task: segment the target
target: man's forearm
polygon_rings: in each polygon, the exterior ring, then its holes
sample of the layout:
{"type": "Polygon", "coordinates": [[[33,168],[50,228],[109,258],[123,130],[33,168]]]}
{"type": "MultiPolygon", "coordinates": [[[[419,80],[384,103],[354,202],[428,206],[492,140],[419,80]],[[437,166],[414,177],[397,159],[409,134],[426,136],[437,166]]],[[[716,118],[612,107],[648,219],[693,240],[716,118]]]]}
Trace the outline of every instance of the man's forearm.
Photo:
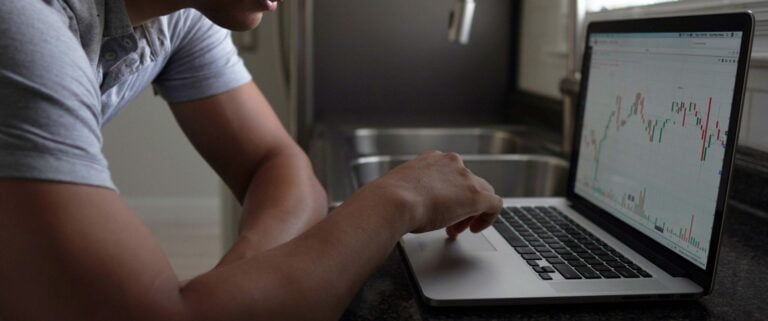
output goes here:
{"type": "Polygon", "coordinates": [[[233,262],[284,243],[304,232],[325,217],[327,209],[326,194],[316,178],[305,154],[297,148],[291,148],[263,161],[252,176],[244,197],[240,233],[236,243],[222,260],[222,264],[233,262]]]}
{"type": "Polygon", "coordinates": [[[356,197],[363,202],[352,199],[333,212],[333,214],[300,236],[278,247],[252,256],[246,259],[220,267],[191,281],[181,291],[183,299],[202,318],[236,320],[246,319],[283,320],[329,320],[337,318],[365,280],[383,260],[397,241],[410,228],[408,204],[404,201],[381,195],[365,195],[365,190],[356,197]]]}

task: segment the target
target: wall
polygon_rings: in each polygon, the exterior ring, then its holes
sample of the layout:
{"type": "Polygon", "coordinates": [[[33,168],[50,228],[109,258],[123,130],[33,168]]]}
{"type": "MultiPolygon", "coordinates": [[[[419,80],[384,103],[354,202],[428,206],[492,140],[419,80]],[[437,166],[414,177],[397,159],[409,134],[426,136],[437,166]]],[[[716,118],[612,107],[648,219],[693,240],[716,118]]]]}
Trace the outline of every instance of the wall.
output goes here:
{"type": "MultiPolygon", "coordinates": [[[[747,146],[768,152],[768,64],[765,65],[761,64],[750,69],[748,85],[748,90],[745,97],[744,112],[739,140],[741,145],[747,146]]],[[[768,40],[767,36],[765,40],[768,40]]]]}
{"type": "Polygon", "coordinates": [[[323,119],[330,120],[351,115],[366,115],[370,117],[391,117],[398,114],[413,115],[422,111],[433,117],[457,110],[464,115],[500,109],[507,96],[510,52],[510,28],[511,0],[478,0],[470,40],[466,47],[447,41],[449,16],[454,0],[424,1],[399,0],[383,1],[362,1],[316,0],[314,7],[314,106],[323,119]]]}
{"type": "Polygon", "coordinates": [[[104,128],[104,152],[109,162],[112,176],[120,191],[121,196],[153,233],[155,238],[166,253],[180,277],[187,278],[200,273],[213,266],[221,255],[220,216],[220,184],[218,178],[191,146],[176,124],[166,103],[148,89],[125,109],[110,123],[104,128]]]}
{"type": "Polygon", "coordinates": [[[219,187],[217,177],[191,146],[175,122],[168,106],[161,98],[154,96],[151,89],[147,89],[104,128],[104,152],[110,162],[110,168],[113,177],[120,190],[122,197],[140,206],[168,202],[179,202],[192,201],[215,206],[219,187]]]}
{"type": "Polygon", "coordinates": [[[561,96],[559,88],[560,81],[566,76],[568,51],[567,45],[568,15],[568,0],[547,1],[523,1],[521,15],[520,52],[518,58],[518,89],[559,100],[561,96]]]}

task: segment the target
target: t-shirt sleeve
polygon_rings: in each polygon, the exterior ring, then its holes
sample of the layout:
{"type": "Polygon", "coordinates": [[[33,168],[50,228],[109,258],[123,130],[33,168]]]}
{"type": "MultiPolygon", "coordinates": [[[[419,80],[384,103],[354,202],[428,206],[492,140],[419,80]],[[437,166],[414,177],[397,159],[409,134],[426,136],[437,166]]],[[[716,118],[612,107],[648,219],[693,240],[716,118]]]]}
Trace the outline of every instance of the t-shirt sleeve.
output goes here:
{"type": "Polygon", "coordinates": [[[0,63],[0,178],[22,178],[66,182],[99,186],[115,189],[109,173],[107,162],[102,153],[100,94],[94,73],[83,50],[61,16],[42,1],[9,1],[0,6],[0,63]]]}
{"type": "Polygon", "coordinates": [[[230,32],[216,25],[195,10],[185,9],[178,13],[171,23],[170,29],[172,33],[171,38],[172,53],[164,68],[155,80],[155,86],[163,97],[170,103],[183,102],[212,96],[230,90],[251,80],[251,76],[245,67],[230,36],[230,32]]]}

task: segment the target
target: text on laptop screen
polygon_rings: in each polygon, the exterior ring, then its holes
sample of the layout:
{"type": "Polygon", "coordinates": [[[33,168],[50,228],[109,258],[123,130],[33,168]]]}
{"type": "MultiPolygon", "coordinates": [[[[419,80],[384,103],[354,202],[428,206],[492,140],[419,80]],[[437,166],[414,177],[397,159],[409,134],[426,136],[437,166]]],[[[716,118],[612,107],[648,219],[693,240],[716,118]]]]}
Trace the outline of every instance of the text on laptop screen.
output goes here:
{"type": "Polygon", "coordinates": [[[724,159],[726,138],[731,134],[727,131],[734,91],[741,40],[741,32],[698,32],[694,33],[596,33],[591,35],[589,45],[591,50],[584,116],[576,176],[575,192],[702,268],[706,265],[724,159]]]}

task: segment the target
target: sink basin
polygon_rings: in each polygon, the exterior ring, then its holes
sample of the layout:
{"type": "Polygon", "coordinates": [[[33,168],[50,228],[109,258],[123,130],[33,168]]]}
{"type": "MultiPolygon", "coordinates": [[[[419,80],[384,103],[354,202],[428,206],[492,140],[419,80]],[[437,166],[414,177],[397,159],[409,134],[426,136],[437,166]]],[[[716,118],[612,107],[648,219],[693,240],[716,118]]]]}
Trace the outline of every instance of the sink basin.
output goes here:
{"type": "Polygon", "coordinates": [[[400,155],[417,155],[430,150],[461,153],[466,159],[475,157],[478,165],[470,165],[473,170],[482,172],[488,180],[495,181],[494,185],[501,191],[510,191],[510,196],[541,195],[562,195],[565,178],[565,163],[550,157],[536,158],[537,155],[553,156],[561,154],[558,142],[559,137],[538,128],[527,126],[504,125],[483,127],[437,127],[319,128],[314,132],[309,152],[318,177],[325,188],[330,202],[343,201],[356,190],[357,186],[379,176],[397,164],[414,157],[400,155]],[[531,155],[527,163],[519,157],[510,155],[531,155]],[[539,181],[532,177],[555,177],[539,181]],[[350,175],[350,169],[361,173],[350,175]],[[355,183],[354,175],[362,179],[355,183]],[[498,156],[503,158],[488,158],[484,156],[498,156]],[[349,167],[352,162],[356,163],[355,168],[349,167]],[[515,177],[505,183],[506,177],[515,177]],[[378,158],[366,158],[373,156],[383,156],[378,158]]]}
{"type": "Polygon", "coordinates": [[[534,144],[533,139],[529,139],[530,129],[526,128],[512,128],[504,129],[482,128],[362,128],[351,131],[346,137],[348,146],[351,146],[352,157],[379,155],[417,155],[430,150],[436,150],[446,152],[456,152],[462,154],[508,154],[531,153],[543,153],[542,144],[538,142],[534,144]]]}
{"type": "MultiPolygon", "coordinates": [[[[568,173],[568,164],[563,160],[555,157],[539,155],[463,155],[464,165],[477,175],[487,180],[495,189],[497,194],[502,197],[533,197],[564,196],[568,173]]],[[[370,156],[356,159],[351,165],[354,182],[358,188],[374,180],[393,168],[415,157],[416,156],[370,156]]]]}

